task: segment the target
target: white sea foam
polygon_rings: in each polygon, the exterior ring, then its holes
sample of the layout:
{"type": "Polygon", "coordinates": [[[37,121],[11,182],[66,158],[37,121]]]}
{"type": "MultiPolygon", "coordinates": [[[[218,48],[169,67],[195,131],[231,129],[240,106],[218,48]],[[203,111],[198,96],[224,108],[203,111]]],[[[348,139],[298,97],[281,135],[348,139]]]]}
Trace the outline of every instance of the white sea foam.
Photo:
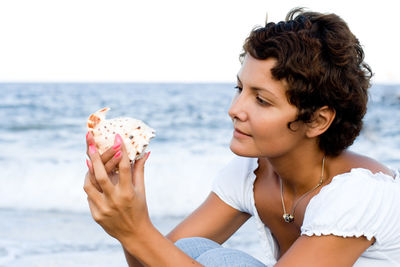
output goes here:
{"type": "MultiPolygon", "coordinates": [[[[88,207],[85,193],[82,188],[85,174],[87,170],[84,151],[76,152],[64,150],[65,155],[61,157],[57,155],[57,149],[42,149],[39,156],[32,151],[17,159],[11,160],[0,178],[0,183],[4,185],[0,187],[0,208],[10,208],[44,210],[54,210],[87,211],[88,207]]],[[[210,190],[212,180],[222,166],[227,163],[232,154],[226,149],[215,147],[204,148],[199,153],[177,147],[173,150],[167,145],[159,144],[149,147],[152,152],[146,166],[145,174],[148,203],[150,212],[158,216],[187,214],[203,201],[210,190]]]]}

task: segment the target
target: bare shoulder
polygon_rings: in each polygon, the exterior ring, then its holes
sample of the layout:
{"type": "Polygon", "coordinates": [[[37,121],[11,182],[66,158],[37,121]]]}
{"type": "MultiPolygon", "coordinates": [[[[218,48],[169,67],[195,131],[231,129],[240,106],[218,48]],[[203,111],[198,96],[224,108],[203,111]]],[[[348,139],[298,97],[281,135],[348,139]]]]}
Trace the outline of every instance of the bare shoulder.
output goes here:
{"type": "Polygon", "coordinates": [[[363,168],[369,170],[373,173],[377,173],[381,172],[390,176],[394,176],[393,171],[389,168],[383,164],[376,160],[367,156],[363,155],[353,152],[349,151],[345,151],[335,160],[337,165],[340,166],[339,169],[349,171],[354,168],[363,168]]]}

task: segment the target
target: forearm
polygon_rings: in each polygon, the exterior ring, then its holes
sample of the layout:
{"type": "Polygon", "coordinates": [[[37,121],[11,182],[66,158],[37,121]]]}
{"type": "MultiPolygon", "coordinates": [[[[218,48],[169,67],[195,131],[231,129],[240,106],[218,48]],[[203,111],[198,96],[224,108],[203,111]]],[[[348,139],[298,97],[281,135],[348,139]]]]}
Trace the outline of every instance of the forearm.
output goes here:
{"type": "Polygon", "coordinates": [[[123,249],[125,255],[125,258],[127,262],[129,267],[144,267],[144,265],[137,259],[126,250],[124,246],[123,249]]]}
{"type": "Polygon", "coordinates": [[[155,228],[151,227],[136,238],[132,238],[125,240],[120,240],[123,245],[125,253],[129,266],[162,266],[168,267],[169,266],[173,267],[178,266],[203,266],[188,256],[178,248],[169,240],[165,237],[155,228]]]}

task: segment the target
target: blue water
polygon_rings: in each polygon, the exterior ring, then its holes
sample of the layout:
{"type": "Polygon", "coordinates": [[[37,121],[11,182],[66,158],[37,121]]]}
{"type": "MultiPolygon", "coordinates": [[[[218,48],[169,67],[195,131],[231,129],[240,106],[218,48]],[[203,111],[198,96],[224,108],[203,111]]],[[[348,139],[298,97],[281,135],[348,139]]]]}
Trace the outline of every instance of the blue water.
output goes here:
{"type": "MultiPolygon", "coordinates": [[[[169,231],[174,225],[202,202],[209,192],[214,175],[233,156],[228,147],[233,129],[227,113],[234,91],[233,84],[103,84],[73,83],[65,84],[39,83],[35,84],[0,84],[0,119],[0,266],[125,266],[122,252],[117,242],[108,236],[91,220],[82,186],[84,175],[87,169],[85,162],[85,149],[86,119],[93,112],[104,107],[110,107],[109,117],[129,116],[141,119],[157,131],[149,148],[152,152],[146,167],[146,189],[150,213],[156,225],[164,232],[169,231]]],[[[400,85],[375,85],[371,90],[371,100],[365,120],[364,130],[351,149],[366,154],[394,168],[400,168],[400,85]]],[[[228,244],[244,249],[256,255],[259,251],[251,221],[228,244]]]]}
{"type": "MultiPolygon", "coordinates": [[[[0,207],[39,209],[87,211],[86,202],[81,188],[82,174],[86,171],[85,158],[85,148],[86,120],[90,114],[104,107],[110,107],[109,117],[127,116],[139,118],[156,130],[156,137],[151,141],[152,159],[148,170],[149,184],[155,182],[154,189],[159,188],[157,199],[162,199],[154,211],[163,215],[164,209],[169,207],[161,197],[171,198],[167,189],[182,185],[182,191],[191,188],[195,192],[199,187],[190,186],[194,179],[202,180],[204,187],[203,191],[207,191],[213,174],[222,162],[229,160],[230,153],[227,147],[231,131],[230,120],[226,113],[234,90],[232,86],[221,84],[193,84],[189,85],[181,84],[2,84],[1,89],[0,116],[3,122],[0,127],[0,145],[5,146],[0,163],[8,168],[2,170],[0,181],[7,183],[8,188],[0,187],[0,193],[4,196],[0,201],[0,207]],[[187,177],[193,168],[197,172],[194,177],[187,177]],[[166,188],[161,184],[168,181],[170,186],[166,188]],[[204,155],[214,155],[209,158],[204,155]]],[[[172,211],[174,215],[182,215],[189,209],[176,197],[176,208],[172,211]]],[[[203,197],[202,193],[194,193],[195,197],[203,197]]]]}

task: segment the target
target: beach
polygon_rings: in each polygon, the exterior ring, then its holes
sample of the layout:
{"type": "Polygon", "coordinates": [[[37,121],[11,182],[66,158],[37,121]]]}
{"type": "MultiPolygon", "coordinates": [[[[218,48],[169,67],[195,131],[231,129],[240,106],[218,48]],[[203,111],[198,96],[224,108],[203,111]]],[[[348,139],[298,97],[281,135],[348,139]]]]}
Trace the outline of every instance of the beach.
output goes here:
{"type": "MultiPolygon", "coordinates": [[[[146,165],[145,178],[149,211],[153,222],[162,233],[166,233],[201,203],[209,194],[213,179],[221,168],[234,156],[228,146],[232,133],[232,124],[227,112],[235,91],[234,84],[218,83],[214,84],[156,83],[2,83],[0,87],[0,116],[3,122],[0,127],[0,140],[3,150],[0,156],[0,266],[126,266],[122,250],[118,242],[106,234],[91,218],[83,189],[83,180],[87,169],[85,161],[85,135],[87,131],[85,123],[90,114],[104,107],[111,107],[108,117],[130,116],[142,120],[157,131],[149,147],[151,155],[146,165]]],[[[368,109],[362,133],[350,149],[368,155],[386,164],[393,169],[400,169],[400,85],[378,85],[372,87],[368,109]]],[[[262,253],[253,221],[249,220],[225,245],[242,249],[262,260],[262,253]]]]}
{"type": "MultiPolygon", "coordinates": [[[[1,218],[5,218],[7,222],[2,222],[2,230],[0,234],[0,266],[50,266],[117,266],[126,266],[123,253],[120,244],[114,239],[108,236],[92,219],[89,213],[49,211],[6,210],[2,209],[0,213],[1,218]]],[[[261,251],[254,245],[258,243],[253,222],[249,220],[233,238],[225,246],[239,248],[262,258],[261,251]]],[[[155,217],[152,221],[162,233],[168,233],[183,217],[167,217],[159,218],[155,217]]]]}

